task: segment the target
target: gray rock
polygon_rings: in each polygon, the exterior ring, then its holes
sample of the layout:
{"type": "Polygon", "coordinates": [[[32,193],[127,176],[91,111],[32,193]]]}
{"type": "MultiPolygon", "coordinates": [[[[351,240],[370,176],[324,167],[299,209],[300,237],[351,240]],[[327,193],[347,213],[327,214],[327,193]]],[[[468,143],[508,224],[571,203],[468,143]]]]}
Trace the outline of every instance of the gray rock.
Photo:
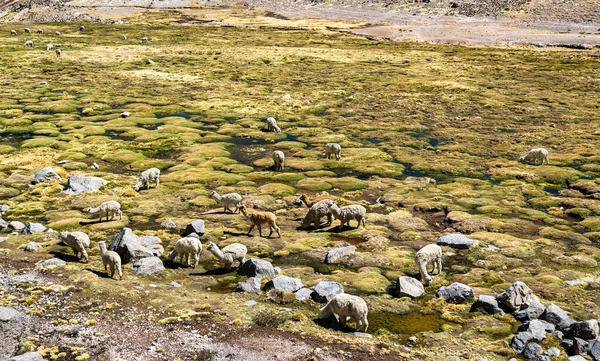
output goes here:
{"type": "Polygon", "coordinates": [[[530,359],[542,353],[543,350],[541,346],[534,342],[529,342],[525,347],[522,354],[525,358],[530,359]]]}
{"type": "Polygon", "coordinates": [[[396,295],[399,297],[406,297],[417,298],[423,295],[424,291],[425,292],[423,284],[419,281],[412,277],[406,276],[400,276],[397,281],[396,290],[396,295]]]}
{"type": "Polygon", "coordinates": [[[496,299],[500,305],[506,306],[509,310],[513,311],[523,309],[527,307],[535,301],[539,301],[534,295],[532,290],[524,283],[520,281],[518,281],[513,284],[503,293],[497,296],[496,299]]]}
{"type": "Polygon", "coordinates": [[[31,326],[29,317],[22,313],[12,308],[0,307],[0,341],[0,359],[5,359],[13,355],[17,350],[20,341],[20,337],[28,333],[31,326]]]}
{"type": "Polygon", "coordinates": [[[569,328],[565,330],[567,337],[571,338],[575,338],[575,337],[587,340],[595,339],[598,336],[599,330],[598,322],[594,319],[585,321],[572,323],[569,328]]]}
{"type": "Polygon", "coordinates": [[[126,118],[130,116],[130,112],[124,111],[126,112],[121,113],[121,117],[124,118],[126,118]]]}
{"type": "Polygon", "coordinates": [[[473,303],[471,307],[470,312],[479,312],[489,314],[497,314],[504,315],[505,313],[499,306],[497,301],[496,301],[495,297],[487,295],[480,295],[477,301],[473,303]]]}
{"type": "Polygon", "coordinates": [[[39,223],[28,222],[25,226],[25,227],[22,232],[23,234],[28,235],[36,233],[41,233],[45,231],[46,227],[39,223]]]}
{"type": "Polygon", "coordinates": [[[316,302],[325,303],[329,302],[335,295],[339,294],[344,292],[343,286],[337,282],[329,281],[320,281],[314,288],[313,292],[311,295],[312,299],[316,301],[316,302]]]}
{"type": "Polygon", "coordinates": [[[558,330],[557,330],[553,332],[552,333],[551,335],[556,338],[560,340],[562,340],[564,336],[563,332],[562,332],[558,330]]]}
{"type": "Polygon", "coordinates": [[[595,361],[600,361],[600,340],[598,339],[594,339],[596,340],[591,340],[589,343],[588,352],[589,356],[595,361]]]}
{"type": "Polygon", "coordinates": [[[546,309],[544,313],[540,318],[553,324],[557,326],[559,330],[564,331],[570,327],[575,321],[570,318],[567,313],[558,306],[551,304],[546,309]]]}
{"type": "Polygon", "coordinates": [[[340,247],[334,248],[328,251],[326,256],[325,263],[330,264],[334,263],[340,259],[346,256],[354,254],[356,250],[356,246],[346,246],[344,247],[340,247]]]}
{"type": "Polygon", "coordinates": [[[557,347],[552,347],[545,351],[544,353],[549,356],[553,356],[555,357],[560,355],[561,353],[560,349],[556,348],[557,347]]]}
{"type": "Polygon", "coordinates": [[[411,343],[416,343],[417,341],[417,337],[415,336],[411,336],[407,338],[407,341],[411,343]]]}
{"type": "Polygon", "coordinates": [[[169,230],[177,230],[178,228],[177,224],[173,221],[171,220],[167,220],[161,224],[162,227],[169,230]]]}
{"type": "Polygon", "coordinates": [[[108,248],[108,250],[117,252],[121,258],[122,263],[124,264],[137,261],[137,260],[149,257],[153,257],[153,254],[143,246],[141,237],[135,235],[131,229],[126,227],[121,230],[115,237],[108,248]]]}
{"type": "Polygon", "coordinates": [[[143,258],[138,260],[133,264],[131,268],[137,276],[148,276],[161,271],[165,270],[162,262],[160,258],[156,257],[149,257],[147,258],[143,258]]]}
{"type": "Polygon", "coordinates": [[[532,320],[522,324],[518,329],[519,332],[531,332],[534,336],[535,341],[542,341],[546,336],[546,332],[550,332],[553,331],[553,325],[542,320],[532,320]]]}
{"type": "Polygon", "coordinates": [[[255,294],[259,294],[260,293],[261,285],[261,277],[251,277],[246,280],[246,281],[239,284],[238,284],[234,290],[236,292],[246,292],[255,294]]]}
{"type": "Polygon", "coordinates": [[[60,259],[56,258],[52,258],[41,262],[37,264],[37,267],[42,268],[46,268],[52,266],[57,266],[57,267],[66,265],[66,262],[60,259]]]}
{"type": "Polygon", "coordinates": [[[474,293],[472,289],[468,286],[461,283],[456,282],[448,286],[444,286],[439,289],[436,294],[438,298],[444,298],[447,302],[455,304],[462,304],[467,303],[473,301],[474,297],[474,293]]]}
{"type": "Polygon", "coordinates": [[[25,224],[21,222],[17,221],[12,221],[8,223],[8,228],[12,230],[18,231],[22,231],[25,227],[25,224]]]}
{"type": "Polygon", "coordinates": [[[62,192],[71,195],[78,195],[83,193],[95,191],[99,190],[103,186],[105,186],[108,182],[102,178],[91,176],[70,176],[68,180],[67,188],[62,192]]]}
{"type": "Polygon", "coordinates": [[[0,237],[0,243],[4,242],[8,240],[8,237],[0,237]]]}
{"type": "Polygon", "coordinates": [[[528,360],[531,361],[551,361],[553,360],[549,357],[544,355],[538,355],[528,360]]]}
{"type": "Polygon", "coordinates": [[[14,356],[6,360],[7,361],[43,361],[43,358],[39,353],[35,352],[29,352],[18,356],[14,356]]]}
{"type": "Polygon", "coordinates": [[[449,359],[453,361],[460,361],[460,358],[458,356],[452,355],[447,357],[449,358],[449,359]]]}
{"type": "Polygon", "coordinates": [[[579,355],[573,355],[575,356],[570,356],[568,359],[568,361],[586,361],[585,358],[579,355]]]}
{"type": "Polygon", "coordinates": [[[575,337],[571,340],[573,340],[573,347],[570,354],[576,355],[577,354],[584,355],[588,353],[589,347],[589,342],[586,340],[579,338],[575,337]]]}
{"type": "Polygon", "coordinates": [[[191,233],[184,236],[187,237],[191,237],[199,239],[201,238],[201,235],[199,235],[195,233],[191,233]]]}
{"type": "Polygon", "coordinates": [[[42,246],[40,243],[31,241],[31,242],[28,243],[24,249],[25,251],[32,252],[42,248],[42,246]]]}
{"type": "Polygon", "coordinates": [[[7,212],[10,208],[8,205],[4,204],[3,204],[1,205],[0,206],[0,216],[7,212]]]}
{"type": "Polygon", "coordinates": [[[304,286],[301,280],[297,278],[294,278],[282,275],[279,275],[268,282],[265,286],[266,290],[273,288],[282,291],[292,292],[296,292],[304,286]]]}
{"type": "Polygon", "coordinates": [[[53,167],[46,167],[37,172],[34,177],[33,183],[36,184],[49,181],[56,180],[60,181],[62,178],[51,168],[53,167]]]}
{"type": "Polygon", "coordinates": [[[357,331],[353,333],[355,336],[363,338],[372,338],[372,335],[368,333],[363,332],[359,332],[357,331]]]}
{"type": "Polygon", "coordinates": [[[514,312],[513,315],[518,321],[523,322],[539,318],[545,311],[546,307],[538,300],[533,300],[535,301],[531,302],[527,308],[514,312]]]}
{"type": "Polygon", "coordinates": [[[164,252],[164,248],[162,244],[162,240],[158,237],[154,236],[142,236],[141,239],[142,246],[150,253],[154,256],[156,257],[160,257],[164,252]]]}
{"type": "Polygon", "coordinates": [[[275,272],[271,263],[267,261],[254,258],[251,258],[238,268],[238,274],[241,275],[251,277],[257,277],[261,278],[266,277],[274,277],[275,272]]]}
{"type": "Polygon", "coordinates": [[[572,339],[563,339],[560,343],[561,347],[563,347],[567,353],[567,354],[571,355],[573,354],[574,342],[572,339]]]}
{"type": "Polygon", "coordinates": [[[309,288],[301,288],[295,293],[296,299],[296,300],[303,301],[311,298],[311,293],[312,295],[313,290],[309,288]]]}
{"type": "Polygon", "coordinates": [[[175,288],[181,287],[182,286],[178,283],[174,281],[172,281],[169,285],[170,287],[175,288]]]}
{"type": "Polygon", "coordinates": [[[182,236],[186,237],[193,233],[194,233],[199,236],[202,236],[205,232],[205,224],[204,220],[200,219],[196,219],[187,224],[182,236]]]}
{"type": "Polygon", "coordinates": [[[439,237],[436,244],[440,245],[449,246],[453,248],[462,249],[468,249],[476,247],[478,244],[478,240],[471,239],[464,235],[456,233],[458,234],[451,234],[439,237]]]}
{"type": "Polygon", "coordinates": [[[521,354],[524,350],[525,348],[528,343],[534,340],[534,336],[531,332],[527,331],[523,332],[520,332],[515,335],[511,341],[510,345],[516,353],[521,354]]]}
{"type": "Polygon", "coordinates": [[[244,306],[248,307],[252,307],[256,305],[258,303],[254,300],[251,300],[244,302],[244,306]]]}

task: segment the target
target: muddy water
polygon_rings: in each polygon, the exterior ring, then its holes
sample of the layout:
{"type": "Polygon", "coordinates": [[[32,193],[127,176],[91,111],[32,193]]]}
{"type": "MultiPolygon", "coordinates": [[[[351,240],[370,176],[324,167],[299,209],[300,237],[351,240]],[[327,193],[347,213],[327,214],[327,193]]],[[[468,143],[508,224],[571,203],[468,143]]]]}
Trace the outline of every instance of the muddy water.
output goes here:
{"type": "Polygon", "coordinates": [[[384,329],[393,333],[405,336],[410,336],[429,331],[437,332],[441,331],[444,324],[452,324],[441,318],[439,314],[422,314],[418,312],[413,312],[405,314],[398,314],[387,311],[375,311],[369,313],[368,317],[369,325],[369,332],[375,332],[384,329]]]}

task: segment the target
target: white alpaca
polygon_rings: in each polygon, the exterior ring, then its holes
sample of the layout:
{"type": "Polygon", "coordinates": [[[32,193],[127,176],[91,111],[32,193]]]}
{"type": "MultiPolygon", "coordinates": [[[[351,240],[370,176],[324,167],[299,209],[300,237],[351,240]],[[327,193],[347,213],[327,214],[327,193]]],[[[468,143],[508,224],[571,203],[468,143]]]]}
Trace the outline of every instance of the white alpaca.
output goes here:
{"type": "Polygon", "coordinates": [[[61,57],[62,52],[61,49],[56,49],[56,52],[55,50],[57,57],[61,57]]]}
{"type": "Polygon", "coordinates": [[[310,208],[308,212],[303,219],[301,228],[308,228],[312,223],[315,229],[319,229],[321,218],[323,217],[327,217],[327,226],[331,225],[333,220],[333,216],[332,212],[329,208],[327,202],[329,200],[323,200],[313,204],[310,208]]]}
{"type": "Polygon", "coordinates": [[[327,200],[326,203],[331,212],[335,218],[341,220],[341,227],[347,226],[350,227],[350,221],[355,219],[358,223],[357,228],[361,226],[366,227],[365,222],[366,208],[361,205],[352,205],[341,207],[341,208],[336,205],[334,201],[330,200],[327,200]]]}
{"type": "Polygon", "coordinates": [[[234,243],[227,246],[221,249],[217,245],[212,242],[208,242],[207,249],[223,262],[224,262],[226,269],[230,269],[234,261],[239,261],[240,266],[245,263],[245,257],[247,253],[247,248],[242,244],[238,243],[234,243]]]}
{"type": "Polygon", "coordinates": [[[90,247],[90,241],[89,237],[86,233],[77,231],[73,232],[64,231],[60,233],[61,239],[67,245],[72,248],[75,255],[79,260],[79,254],[81,254],[81,258],[85,259],[86,263],[88,260],[88,255],[85,249],[90,247]]]}
{"type": "Polygon", "coordinates": [[[348,317],[354,320],[356,324],[356,331],[359,331],[364,325],[364,332],[367,332],[368,326],[368,308],[366,303],[362,298],[344,293],[340,293],[332,298],[327,304],[326,306],[320,309],[320,318],[324,319],[329,317],[330,315],[335,314],[345,329],[348,317]]]}
{"type": "Polygon", "coordinates": [[[50,51],[54,49],[54,45],[52,43],[48,43],[50,44],[47,44],[47,51],[50,51]]]}
{"type": "Polygon", "coordinates": [[[122,276],[121,259],[117,252],[111,251],[107,251],[106,242],[102,241],[98,243],[101,255],[102,261],[104,265],[105,271],[107,271],[107,265],[110,270],[110,277],[113,278],[116,270],[119,277],[119,280],[122,280],[122,276]]]}
{"type": "Polygon", "coordinates": [[[233,213],[238,213],[240,207],[242,203],[242,198],[240,194],[236,193],[231,193],[225,194],[221,196],[217,192],[213,190],[208,196],[213,199],[222,204],[224,208],[224,212],[228,211],[233,213]],[[235,207],[235,210],[232,212],[229,207],[235,207]]]}
{"type": "Polygon", "coordinates": [[[27,33],[31,33],[31,32],[30,28],[24,28],[24,32],[27,33]]]}
{"type": "Polygon", "coordinates": [[[32,47],[34,46],[34,42],[31,40],[29,40],[25,42],[24,45],[26,47],[32,47]]]}
{"type": "Polygon", "coordinates": [[[272,132],[277,132],[277,133],[281,132],[281,130],[279,126],[278,127],[277,122],[274,118],[270,117],[266,119],[267,125],[267,131],[272,132]]]}
{"type": "Polygon", "coordinates": [[[79,29],[79,30],[83,32],[84,30],[85,32],[85,26],[81,25],[79,29]]]}
{"type": "Polygon", "coordinates": [[[142,188],[149,189],[151,180],[156,182],[156,187],[158,187],[160,183],[160,170],[157,168],[151,168],[143,172],[142,172],[137,182],[133,187],[134,191],[138,191],[142,188]]]}
{"type": "Polygon", "coordinates": [[[109,220],[113,220],[116,215],[119,215],[119,219],[122,219],[122,215],[121,206],[119,202],[115,201],[107,201],[102,203],[97,207],[93,208],[89,207],[86,212],[92,215],[96,215],[99,217],[99,221],[102,221],[103,216],[105,216],[107,221],[109,220]]]}
{"type": "Polygon", "coordinates": [[[272,153],[272,158],[274,162],[274,167],[275,171],[283,171],[284,167],[285,156],[283,152],[278,150],[277,150],[272,153]]]}
{"type": "Polygon", "coordinates": [[[44,32],[44,30],[42,29],[38,29],[37,32],[39,34],[43,34],[44,32]]]}
{"type": "Polygon", "coordinates": [[[185,237],[180,239],[176,242],[173,250],[169,253],[168,258],[170,260],[174,260],[178,256],[180,257],[179,261],[183,264],[187,264],[186,263],[194,268],[198,265],[200,255],[202,251],[202,245],[199,239],[192,237],[185,237]],[[190,255],[194,259],[190,263],[190,255]]]}
{"type": "Polygon", "coordinates": [[[55,35],[57,36],[61,36],[61,33],[59,31],[55,31],[55,35]]]}
{"type": "Polygon", "coordinates": [[[16,36],[17,34],[16,30],[11,30],[10,32],[12,36],[16,36]]]}
{"type": "Polygon", "coordinates": [[[330,160],[332,156],[335,156],[335,159],[339,161],[341,158],[341,146],[337,143],[327,143],[325,148],[324,157],[330,160]]]}
{"type": "Polygon", "coordinates": [[[415,253],[415,263],[416,263],[420,273],[422,282],[427,285],[431,284],[433,280],[431,276],[427,273],[427,267],[429,264],[433,264],[432,274],[437,268],[438,274],[442,272],[442,251],[441,247],[435,244],[428,244],[415,253]]]}
{"type": "Polygon", "coordinates": [[[527,155],[519,157],[519,162],[522,163],[527,163],[533,161],[534,165],[537,164],[537,161],[540,160],[542,164],[542,165],[547,164],[549,164],[549,157],[548,152],[546,149],[542,148],[534,148],[529,151],[527,155]]]}

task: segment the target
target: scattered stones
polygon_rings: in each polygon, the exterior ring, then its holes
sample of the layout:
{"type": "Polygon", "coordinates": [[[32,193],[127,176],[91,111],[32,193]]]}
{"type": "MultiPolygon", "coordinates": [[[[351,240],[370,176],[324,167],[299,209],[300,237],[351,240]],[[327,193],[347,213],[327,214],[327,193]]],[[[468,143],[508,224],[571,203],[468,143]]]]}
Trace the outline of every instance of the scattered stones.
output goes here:
{"type": "Polygon", "coordinates": [[[41,244],[37,242],[31,241],[25,246],[24,250],[30,252],[32,252],[42,248],[42,246],[41,244]]]}
{"type": "Polygon", "coordinates": [[[537,299],[530,303],[528,307],[522,310],[514,312],[513,315],[517,320],[521,322],[525,322],[530,320],[537,319],[546,311],[546,307],[537,299]]]}
{"type": "Polygon", "coordinates": [[[18,356],[11,357],[5,361],[43,361],[42,357],[39,353],[35,352],[29,352],[18,356]]]}
{"type": "Polygon", "coordinates": [[[186,227],[182,235],[183,237],[187,237],[193,234],[197,234],[198,238],[202,236],[204,234],[205,230],[205,224],[204,220],[200,219],[196,219],[186,225],[186,227]]]}
{"type": "Polygon", "coordinates": [[[436,294],[438,298],[444,298],[447,302],[455,304],[462,304],[467,303],[473,301],[474,297],[474,293],[472,289],[468,286],[461,283],[456,282],[448,286],[444,286],[439,289],[436,294]]]}
{"type": "Polygon", "coordinates": [[[70,176],[68,180],[67,188],[62,192],[71,195],[78,195],[83,193],[95,191],[99,190],[103,186],[109,183],[102,178],[91,176],[70,176]]]}
{"type": "Polygon", "coordinates": [[[39,223],[36,223],[30,222],[24,225],[26,226],[23,229],[22,233],[26,235],[30,235],[31,234],[44,232],[46,229],[46,227],[39,223]]]}
{"type": "Polygon", "coordinates": [[[560,355],[561,353],[560,349],[556,348],[557,347],[552,347],[545,351],[544,353],[549,356],[553,356],[555,357],[560,355]]]}
{"type": "Polygon", "coordinates": [[[301,280],[297,278],[293,278],[283,275],[279,275],[268,282],[265,286],[266,290],[273,288],[282,291],[295,292],[302,288],[303,284],[301,280]]]}
{"type": "Polygon", "coordinates": [[[66,262],[60,259],[56,258],[52,258],[41,262],[37,264],[37,267],[41,268],[45,268],[53,266],[59,267],[61,266],[65,266],[66,264],[66,262]]]}
{"type": "Polygon", "coordinates": [[[255,294],[259,294],[260,293],[261,285],[261,277],[251,277],[246,280],[246,281],[239,284],[238,284],[234,290],[236,292],[246,292],[255,294]]]}
{"type": "Polygon", "coordinates": [[[257,277],[261,278],[266,277],[274,277],[275,272],[271,263],[267,261],[254,258],[249,258],[238,270],[238,274],[241,275],[251,277],[257,277]]]}
{"type": "Polygon", "coordinates": [[[28,317],[24,314],[12,308],[0,307],[0,341],[0,359],[4,359],[13,355],[17,350],[19,343],[20,337],[28,332],[30,326],[28,317]]]}
{"type": "Polygon", "coordinates": [[[313,290],[309,288],[301,288],[295,293],[296,299],[296,300],[303,301],[311,298],[311,293],[312,295],[313,290]]]}
{"type": "Polygon", "coordinates": [[[544,313],[540,318],[551,323],[555,325],[562,331],[566,330],[570,326],[575,322],[569,317],[568,317],[567,313],[558,306],[551,304],[546,309],[544,313]]]}
{"type": "Polygon", "coordinates": [[[25,224],[21,222],[17,221],[12,221],[8,223],[8,228],[12,230],[18,231],[22,231],[25,227],[25,224]]]}
{"type": "Polygon", "coordinates": [[[257,302],[253,300],[248,300],[250,301],[243,302],[244,306],[248,307],[252,307],[258,304],[257,303],[257,302]]]}
{"type": "Polygon", "coordinates": [[[497,301],[496,301],[495,297],[487,295],[480,295],[477,301],[473,303],[471,307],[470,312],[478,312],[490,314],[497,314],[504,315],[505,313],[499,306],[497,301]]]}
{"type": "Polygon", "coordinates": [[[354,254],[356,250],[356,246],[346,246],[344,247],[340,247],[334,248],[328,251],[326,256],[325,263],[329,264],[334,263],[340,259],[346,256],[354,254]]]}
{"type": "Polygon", "coordinates": [[[598,323],[595,319],[591,319],[586,321],[573,323],[566,331],[567,337],[574,338],[578,338],[582,339],[587,340],[595,339],[598,335],[599,331],[599,327],[598,323]]]}
{"type": "Polygon", "coordinates": [[[439,237],[437,241],[438,245],[450,246],[451,248],[462,249],[468,249],[476,247],[478,244],[478,240],[471,239],[464,235],[457,233],[451,234],[439,237]]]}
{"type": "Polygon", "coordinates": [[[35,184],[56,180],[60,181],[62,178],[51,168],[53,167],[46,167],[37,172],[34,176],[33,183],[35,184]]]}
{"type": "Polygon", "coordinates": [[[126,227],[119,232],[112,241],[108,249],[108,250],[117,252],[121,258],[123,264],[149,257],[153,257],[153,254],[143,246],[141,238],[133,233],[131,229],[126,227]]]}
{"type": "Polygon", "coordinates": [[[406,297],[417,298],[423,295],[425,291],[423,284],[415,278],[407,276],[400,276],[397,281],[396,290],[396,295],[399,297],[406,297]]]}
{"type": "Polygon", "coordinates": [[[518,310],[528,306],[532,303],[537,300],[532,291],[526,284],[520,281],[517,281],[512,285],[503,293],[497,296],[496,298],[499,303],[512,311],[518,310]]]}
{"type": "Polygon", "coordinates": [[[148,276],[161,271],[165,270],[162,262],[160,258],[156,257],[149,257],[147,258],[143,258],[138,260],[133,264],[131,268],[137,276],[148,276]]]}
{"type": "Polygon", "coordinates": [[[329,281],[320,281],[314,288],[313,292],[312,292],[311,296],[316,302],[325,303],[329,302],[335,295],[339,294],[344,292],[343,286],[337,282],[329,281]]]}

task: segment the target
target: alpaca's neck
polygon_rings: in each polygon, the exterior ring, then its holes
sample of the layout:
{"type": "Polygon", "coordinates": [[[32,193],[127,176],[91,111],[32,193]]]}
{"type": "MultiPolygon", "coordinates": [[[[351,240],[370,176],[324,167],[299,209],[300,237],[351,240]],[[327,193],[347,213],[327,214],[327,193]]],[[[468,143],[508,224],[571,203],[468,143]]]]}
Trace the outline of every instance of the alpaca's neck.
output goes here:
{"type": "Polygon", "coordinates": [[[247,211],[244,207],[243,209],[242,207],[241,212],[244,216],[244,217],[249,218],[250,218],[251,213],[247,211]]]}
{"type": "Polygon", "coordinates": [[[218,201],[220,202],[222,198],[219,194],[215,192],[213,195],[213,198],[218,201]]]}
{"type": "Polygon", "coordinates": [[[341,210],[338,206],[334,204],[335,205],[330,206],[329,208],[331,211],[336,217],[340,215],[341,211],[341,210]]]}
{"type": "Polygon", "coordinates": [[[305,204],[306,206],[310,208],[313,204],[308,197],[301,197],[301,199],[305,204]]]}
{"type": "Polygon", "coordinates": [[[224,255],[222,251],[216,246],[215,247],[211,247],[209,250],[217,257],[221,259],[225,256],[224,255]]]}
{"type": "Polygon", "coordinates": [[[106,245],[105,244],[101,244],[100,247],[100,251],[101,255],[104,255],[107,251],[106,245]]]}

